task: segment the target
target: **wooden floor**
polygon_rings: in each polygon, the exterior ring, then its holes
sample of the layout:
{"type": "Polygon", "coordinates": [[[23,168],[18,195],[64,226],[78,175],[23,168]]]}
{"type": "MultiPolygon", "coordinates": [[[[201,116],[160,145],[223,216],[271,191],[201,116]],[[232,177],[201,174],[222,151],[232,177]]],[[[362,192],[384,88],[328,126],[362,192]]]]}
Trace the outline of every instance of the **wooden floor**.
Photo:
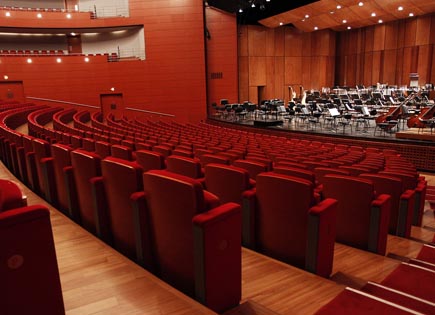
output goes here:
{"type": "MultiPolygon", "coordinates": [[[[70,315],[103,314],[212,314],[214,313],[156,278],[81,228],[24,186],[23,191],[28,195],[28,204],[46,204],[50,209],[66,313],[70,315]]],[[[226,314],[259,315],[279,314],[306,315],[312,314],[338,294],[346,285],[358,288],[368,280],[380,281],[400,264],[399,260],[373,254],[336,243],[333,272],[331,279],[324,279],[288,265],[263,256],[246,249],[242,249],[242,300],[240,305],[226,314]]],[[[415,257],[422,246],[421,242],[389,236],[387,252],[400,256],[415,257]]],[[[412,231],[413,237],[432,241],[435,233],[431,230],[414,227],[412,231]]],[[[0,163],[0,178],[17,181],[15,177],[0,163]]],[[[435,227],[433,212],[427,212],[424,218],[424,225],[435,227]]],[[[434,182],[435,176],[428,176],[429,182],[434,182]]]]}

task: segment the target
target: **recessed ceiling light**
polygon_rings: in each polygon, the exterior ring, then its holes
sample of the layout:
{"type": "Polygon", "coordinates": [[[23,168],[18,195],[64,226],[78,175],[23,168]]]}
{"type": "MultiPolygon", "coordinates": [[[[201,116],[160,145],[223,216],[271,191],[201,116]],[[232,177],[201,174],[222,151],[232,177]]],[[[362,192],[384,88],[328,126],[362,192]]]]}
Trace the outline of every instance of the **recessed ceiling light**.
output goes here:
{"type": "Polygon", "coordinates": [[[373,11],[371,14],[372,17],[375,17],[376,15],[375,11],[374,13],[373,11]]]}
{"type": "Polygon", "coordinates": [[[380,19],[378,21],[379,24],[383,23],[383,21],[384,20],[380,19]]]}
{"type": "Polygon", "coordinates": [[[358,4],[360,7],[364,5],[364,4],[361,0],[358,4]]]}
{"type": "Polygon", "coordinates": [[[307,15],[306,13],[305,18],[308,19],[309,17],[308,13],[307,15]]]}
{"type": "Polygon", "coordinates": [[[409,16],[412,17],[415,15],[411,12],[410,14],[409,12],[409,16]]]}
{"type": "Polygon", "coordinates": [[[76,33],[72,32],[69,34],[72,36],[76,36],[76,33]]]}
{"type": "Polygon", "coordinates": [[[341,23],[346,24],[347,22],[347,20],[345,19],[341,21],[343,22],[341,23]]]}
{"type": "Polygon", "coordinates": [[[303,22],[305,22],[305,19],[300,20],[303,22]]]}
{"type": "Polygon", "coordinates": [[[399,6],[398,9],[398,11],[403,11],[404,7],[403,9],[403,6],[399,6]]]}
{"type": "Polygon", "coordinates": [[[285,23],[282,22],[280,22],[279,25],[281,26],[285,23]]]}
{"type": "Polygon", "coordinates": [[[37,18],[42,18],[42,14],[40,13],[38,13],[37,16],[37,18]]]}
{"type": "Polygon", "coordinates": [[[251,7],[254,8],[256,7],[255,3],[252,3],[251,7]]]}
{"type": "Polygon", "coordinates": [[[8,75],[4,75],[4,80],[8,80],[9,79],[8,75]]]}
{"type": "Polygon", "coordinates": [[[114,89],[116,88],[112,87],[110,89],[112,92],[116,90],[114,89]]]}
{"type": "Polygon", "coordinates": [[[347,26],[347,29],[350,30],[351,28],[351,26],[347,26]]]}
{"type": "Polygon", "coordinates": [[[89,62],[89,58],[87,57],[85,57],[84,60],[85,62],[89,62]]]}
{"type": "Polygon", "coordinates": [[[71,14],[68,13],[66,16],[66,18],[71,19],[72,15],[71,17],[71,14]]]}
{"type": "Polygon", "coordinates": [[[12,16],[11,15],[11,13],[9,12],[5,12],[5,16],[8,17],[12,16]]]}
{"type": "Polygon", "coordinates": [[[238,12],[241,13],[243,13],[243,9],[241,7],[238,12]]]}
{"type": "Polygon", "coordinates": [[[57,58],[56,61],[57,63],[61,63],[62,61],[62,59],[61,58],[57,58]]]}
{"type": "Polygon", "coordinates": [[[30,63],[28,64],[32,63],[32,59],[30,58],[28,58],[27,61],[27,63],[30,63]]]}
{"type": "Polygon", "coordinates": [[[337,9],[341,9],[342,8],[341,5],[337,5],[336,7],[337,9]]]}
{"type": "Polygon", "coordinates": [[[330,11],[330,14],[334,14],[335,12],[334,11],[330,11]]]}
{"type": "Polygon", "coordinates": [[[315,25],[314,30],[318,30],[318,27],[316,26],[315,25]]]}

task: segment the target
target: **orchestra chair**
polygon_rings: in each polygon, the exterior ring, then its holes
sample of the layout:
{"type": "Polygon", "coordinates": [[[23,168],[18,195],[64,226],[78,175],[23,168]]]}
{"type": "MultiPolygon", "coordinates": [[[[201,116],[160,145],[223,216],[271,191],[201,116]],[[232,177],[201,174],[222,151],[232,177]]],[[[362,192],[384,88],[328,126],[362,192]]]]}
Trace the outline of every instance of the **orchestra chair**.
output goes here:
{"type": "Polygon", "coordinates": [[[376,193],[381,194],[387,194],[391,196],[391,205],[389,227],[389,233],[397,236],[409,238],[411,233],[411,229],[414,206],[414,200],[415,194],[414,190],[405,190],[402,180],[399,178],[394,176],[375,174],[360,174],[360,177],[369,179],[373,182],[376,193]]]}
{"type": "Polygon", "coordinates": [[[97,226],[98,222],[95,216],[95,212],[93,202],[92,187],[90,181],[91,178],[101,176],[101,159],[98,154],[79,149],[71,151],[71,167],[65,169],[65,175],[67,179],[67,189],[70,213],[70,217],[75,221],[82,225],[83,228],[96,235],[98,235],[97,226]]]}
{"type": "Polygon", "coordinates": [[[258,174],[255,190],[245,193],[243,197],[243,241],[244,245],[266,255],[324,277],[329,277],[332,270],[334,251],[337,201],[329,198],[317,203],[314,197],[313,183],[303,179],[271,172],[258,174]]]}
{"type": "Polygon", "coordinates": [[[122,145],[115,144],[110,147],[111,151],[111,156],[114,157],[122,159],[127,161],[131,161],[133,160],[133,156],[132,151],[129,147],[122,145]]]}
{"type": "Polygon", "coordinates": [[[166,159],[167,169],[169,171],[175,173],[195,179],[204,179],[204,172],[201,166],[199,159],[180,156],[172,155],[166,159]]]}
{"type": "Polygon", "coordinates": [[[388,231],[391,202],[389,195],[381,194],[376,195],[373,182],[367,179],[352,176],[333,174],[324,175],[323,182],[323,195],[327,198],[333,198],[338,201],[337,214],[337,236],[336,240],[347,245],[382,255],[385,255],[388,231]]]}
{"type": "Polygon", "coordinates": [[[404,307],[373,295],[351,288],[347,287],[328,303],[321,307],[314,315],[346,315],[350,314],[355,315],[377,314],[388,315],[414,315],[421,314],[409,308],[404,307]]]}
{"type": "Polygon", "coordinates": [[[0,251],[2,255],[2,264],[0,264],[0,277],[2,281],[2,298],[0,302],[0,309],[2,314],[14,315],[43,314],[61,315],[65,314],[62,292],[53,237],[49,210],[41,205],[34,205],[7,210],[0,213],[0,251]]]}
{"type": "Polygon", "coordinates": [[[154,169],[162,169],[166,168],[165,158],[164,157],[161,153],[149,151],[147,150],[137,150],[139,151],[135,151],[136,161],[143,169],[145,171],[151,170],[154,169]]]}
{"type": "Polygon", "coordinates": [[[115,248],[117,251],[136,262],[136,243],[134,229],[135,219],[130,207],[130,196],[134,193],[143,190],[142,176],[143,170],[138,163],[114,157],[108,157],[101,161],[101,176],[90,178],[93,198],[93,204],[97,206],[95,210],[97,226],[99,237],[115,248]]]}
{"type": "Polygon", "coordinates": [[[244,169],[248,172],[249,176],[252,180],[255,180],[256,176],[260,173],[269,171],[268,170],[268,166],[264,163],[250,160],[248,160],[239,159],[234,161],[232,165],[236,167],[244,169]]]}
{"type": "Polygon", "coordinates": [[[137,257],[143,260],[142,264],[154,270],[155,274],[168,283],[189,296],[193,297],[214,311],[220,313],[238,305],[241,295],[241,210],[239,205],[232,203],[220,204],[218,198],[212,194],[204,190],[199,182],[191,178],[169,172],[165,170],[153,170],[143,174],[144,191],[132,195],[134,216],[141,222],[146,222],[145,226],[136,225],[136,235],[138,252],[137,257]]]}

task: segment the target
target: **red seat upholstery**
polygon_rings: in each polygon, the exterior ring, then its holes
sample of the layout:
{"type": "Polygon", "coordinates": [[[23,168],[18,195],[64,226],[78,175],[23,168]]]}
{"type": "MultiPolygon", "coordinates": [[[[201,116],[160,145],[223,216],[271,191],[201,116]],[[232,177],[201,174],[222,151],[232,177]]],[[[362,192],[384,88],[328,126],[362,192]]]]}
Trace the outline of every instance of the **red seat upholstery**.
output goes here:
{"type": "Polygon", "coordinates": [[[37,183],[34,183],[33,189],[38,193],[40,193],[43,197],[49,201],[52,201],[52,197],[50,195],[50,187],[54,187],[54,174],[51,172],[47,174],[47,169],[44,164],[46,162],[46,158],[48,158],[51,156],[50,145],[47,141],[37,138],[33,138],[33,148],[35,163],[38,179],[37,183]]]}
{"type": "Polygon", "coordinates": [[[45,206],[33,205],[33,206],[18,208],[0,213],[0,250],[1,256],[0,275],[2,286],[2,297],[0,301],[0,309],[2,314],[26,315],[31,314],[44,314],[61,315],[65,314],[60,280],[50,220],[49,210],[45,206]]]}
{"type": "Polygon", "coordinates": [[[82,142],[83,149],[89,152],[94,152],[95,150],[95,140],[88,138],[84,138],[83,137],[82,142]]]}
{"type": "Polygon", "coordinates": [[[157,152],[153,152],[145,150],[140,150],[135,152],[136,157],[136,161],[143,169],[145,171],[156,169],[163,169],[166,167],[165,163],[165,159],[163,155],[157,152]]]}
{"type": "Polygon", "coordinates": [[[135,222],[132,211],[130,209],[130,196],[134,193],[142,190],[142,176],[143,170],[137,163],[113,157],[108,157],[101,161],[102,176],[92,178],[91,183],[94,193],[94,204],[98,205],[96,212],[98,217],[97,219],[101,233],[100,237],[113,245],[119,252],[133,260],[136,260],[136,247],[134,229],[135,222]]]}
{"type": "Polygon", "coordinates": [[[23,207],[27,205],[27,201],[26,197],[21,190],[19,186],[15,183],[9,180],[0,179],[0,213],[7,210],[23,207]]]}
{"type": "Polygon", "coordinates": [[[111,151],[110,147],[111,147],[110,143],[103,141],[96,141],[95,144],[95,153],[99,155],[101,159],[103,159],[111,154],[111,151]]]}
{"type": "Polygon", "coordinates": [[[218,164],[222,164],[229,165],[230,163],[230,159],[227,157],[222,156],[213,154],[204,154],[200,156],[201,165],[204,167],[208,164],[213,163],[218,164]]]}
{"type": "Polygon", "coordinates": [[[315,205],[313,184],[306,180],[281,174],[270,172],[257,175],[256,193],[248,193],[244,195],[244,244],[249,246],[267,255],[325,277],[329,277],[332,270],[335,236],[335,228],[337,201],[333,199],[326,199],[315,205]]]}
{"type": "Polygon", "coordinates": [[[245,169],[248,173],[251,179],[255,180],[256,176],[260,173],[269,171],[268,170],[268,165],[264,164],[265,163],[249,160],[237,159],[239,160],[234,161],[233,164],[234,166],[245,169]]]}
{"type": "Polygon", "coordinates": [[[128,147],[121,145],[112,145],[111,148],[111,156],[114,157],[129,161],[130,161],[133,159],[132,154],[132,150],[128,147]]]}
{"type": "Polygon", "coordinates": [[[315,177],[319,184],[323,184],[323,178],[328,174],[333,174],[350,175],[349,171],[343,169],[333,168],[322,167],[318,167],[314,169],[314,171],[315,177]]]}
{"type": "MultiPolygon", "coordinates": [[[[218,206],[219,202],[217,198],[209,193],[203,191],[201,184],[196,180],[162,170],[153,170],[143,174],[144,193],[136,194],[132,197],[136,205],[137,217],[146,219],[149,226],[152,255],[139,254],[138,257],[149,257],[154,260],[154,264],[157,268],[156,272],[162,279],[188,295],[192,296],[216,312],[223,312],[237,305],[241,296],[241,215],[240,206],[230,203],[218,206]],[[146,198],[146,206],[142,203],[146,198]]],[[[144,234],[139,233],[140,240],[144,240],[144,234]]],[[[139,248],[150,248],[147,246],[139,246],[139,248]]]]}
{"type": "Polygon", "coordinates": [[[67,185],[72,185],[72,182],[67,183],[67,178],[65,173],[67,168],[71,166],[71,149],[69,146],[60,144],[53,144],[51,147],[53,168],[54,172],[55,180],[55,187],[56,194],[55,201],[55,205],[61,210],[69,214],[70,204],[67,185]]]}
{"type": "Polygon", "coordinates": [[[204,173],[201,167],[200,161],[198,159],[172,155],[166,159],[167,166],[167,170],[171,172],[186,176],[191,178],[198,179],[204,177],[204,173]]]}
{"type": "Polygon", "coordinates": [[[338,199],[337,224],[337,241],[341,242],[348,245],[383,255],[385,255],[389,222],[390,206],[390,196],[383,194],[376,196],[373,182],[367,179],[350,176],[329,174],[324,177],[323,190],[324,197],[338,199]]]}
{"type": "Polygon", "coordinates": [[[68,195],[71,200],[77,197],[78,203],[78,209],[71,209],[73,219],[81,223],[84,228],[92,233],[96,234],[98,233],[92,194],[92,187],[90,181],[91,178],[101,176],[101,158],[97,154],[78,149],[71,152],[71,160],[72,168],[68,172],[73,175],[74,182],[74,186],[68,189],[68,195]],[[76,191],[77,196],[74,195],[76,191]]]}
{"type": "Polygon", "coordinates": [[[376,174],[361,174],[360,177],[370,179],[374,184],[375,191],[378,193],[387,194],[391,196],[391,205],[389,225],[389,233],[403,237],[410,237],[413,213],[414,209],[414,190],[405,190],[401,179],[393,176],[376,174]]]}
{"type": "Polygon", "coordinates": [[[343,291],[332,300],[317,311],[314,315],[368,315],[366,314],[376,315],[380,314],[385,315],[405,315],[420,314],[412,310],[401,307],[388,301],[366,293],[351,288],[347,288],[343,291]]]}

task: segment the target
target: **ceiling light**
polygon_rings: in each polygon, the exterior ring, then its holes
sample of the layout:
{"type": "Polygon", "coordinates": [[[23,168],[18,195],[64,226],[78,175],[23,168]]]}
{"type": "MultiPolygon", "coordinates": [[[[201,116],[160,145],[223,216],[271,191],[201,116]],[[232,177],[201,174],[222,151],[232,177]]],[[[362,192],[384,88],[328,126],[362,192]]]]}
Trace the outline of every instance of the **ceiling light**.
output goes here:
{"type": "Polygon", "coordinates": [[[376,15],[376,13],[374,12],[370,14],[372,15],[370,16],[375,17],[376,15]]]}
{"type": "Polygon", "coordinates": [[[84,60],[85,62],[89,62],[89,58],[87,57],[85,57],[84,60]]]}
{"type": "Polygon", "coordinates": [[[306,13],[305,18],[308,19],[309,17],[308,13],[307,15],[306,13]]]}
{"type": "Polygon", "coordinates": [[[305,19],[300,20],[303,22],[305,22],[305,19]]]}
{"type": "Polygon", "coordinates": [[[280,22],[279,25],[281,26],[285,23],[282,22],[280,22]]]}
{"type": "Polygon", "coordinates": [[[266,2],[270,2],[272,0],[266,0],[266,2]]]}
{"type": "Polygon", "coordinates": [[[360,7],[364,5],[364,4],[361,0],[358,4],[359,7],[360,5],[360,7]]]}
{"type": "Polygon", "coordinates": [[[37,16],[37,18],[42,18],[42,14],[40,13],[38,13],[37,16]]]}
{"type": "Polygon", "coordinates": [[[334,11],[330,11],[330,14],[334,14],[334,11]]]}
{"type": "Polygon", "coordinates": [[[342,23],[345,24],[347,23],[347,20],[343,19],[345,20],[342,20],[342,23]]]}
{"type": "Polygon", "coordinates": [[[32,63],[32,59],[30,58],[28,58],[27,61],[27,63],[30,63],[28,64],[32,63]]]}
{"type": "Polygon", "coordinates": [[[69,34],[72,36],[76,36],[76,33],[72,32],[69,34]]]}
{"type": "Polygon", "coordinates": [[[8,17],[12,16],[10,15],[12,14],[8,11],[9,12],[5,12],[5,16],[8,17]]]}
{"type": "Polygon", "coordinates": [[[112,92],[116,90],[114,89],[116,88],[112,87],[110,89],[112,92]]]}
{"type": "Polygon", "coordinates": [[[243,13],[243,9],[241,7],[238,12],[241,13],[243,13]]]}
{"type": "Polygon", "coordinates": [[[403,6],[399,6],[398,9],[398,11],[403,11],[404,7],[403,9],[403,6]]]}
{"type": "Polygon", "coordinates": [[[341,9],[342,8],[341,5],[337,5],[336,7],[337,9],[341,9]]]}
{"type": "Polygon", "coordinates": [[[380,19],[378,21],[379,24],[383,23],[383,21],[384,20],[380,19]]]}
{"type": "Polygon", "coordinates": [[[351,28],[351,26],[347,26],[347,29],[350,30],[351,28]]]}
{"type": "Polygon", "coordinates": [[[10,78],[6,75],[4,75],[4,80],[8,80],[10,78]]]}
{"type": "Polygon", "coordinates": [[[316,26],[315,25],[314,30],[318,30],[318,27],[316,26]]]}
{"type": "Polygon", "coordinates": [[[66,16],[67,19],[71,19],[72,15],[71,17],[71,14],[68,13],[66,16]]]}
{"type": "Polygon", "coordinates": [[[254,2],[253,2],[251,6],[253,8],[257,7],[256,6],[254,2]]]}
{"type": "Polygon", "coordinates": [[[409,12],[409,16],[412,17],[415,15],[411,12],[410,14],[409,12]]]}
{"type": "Polygon", "coordinates": [[[62,61],[62,59],[61,58],[57,58],[56,61],[57,63],[61,63],[62,61]]]}

